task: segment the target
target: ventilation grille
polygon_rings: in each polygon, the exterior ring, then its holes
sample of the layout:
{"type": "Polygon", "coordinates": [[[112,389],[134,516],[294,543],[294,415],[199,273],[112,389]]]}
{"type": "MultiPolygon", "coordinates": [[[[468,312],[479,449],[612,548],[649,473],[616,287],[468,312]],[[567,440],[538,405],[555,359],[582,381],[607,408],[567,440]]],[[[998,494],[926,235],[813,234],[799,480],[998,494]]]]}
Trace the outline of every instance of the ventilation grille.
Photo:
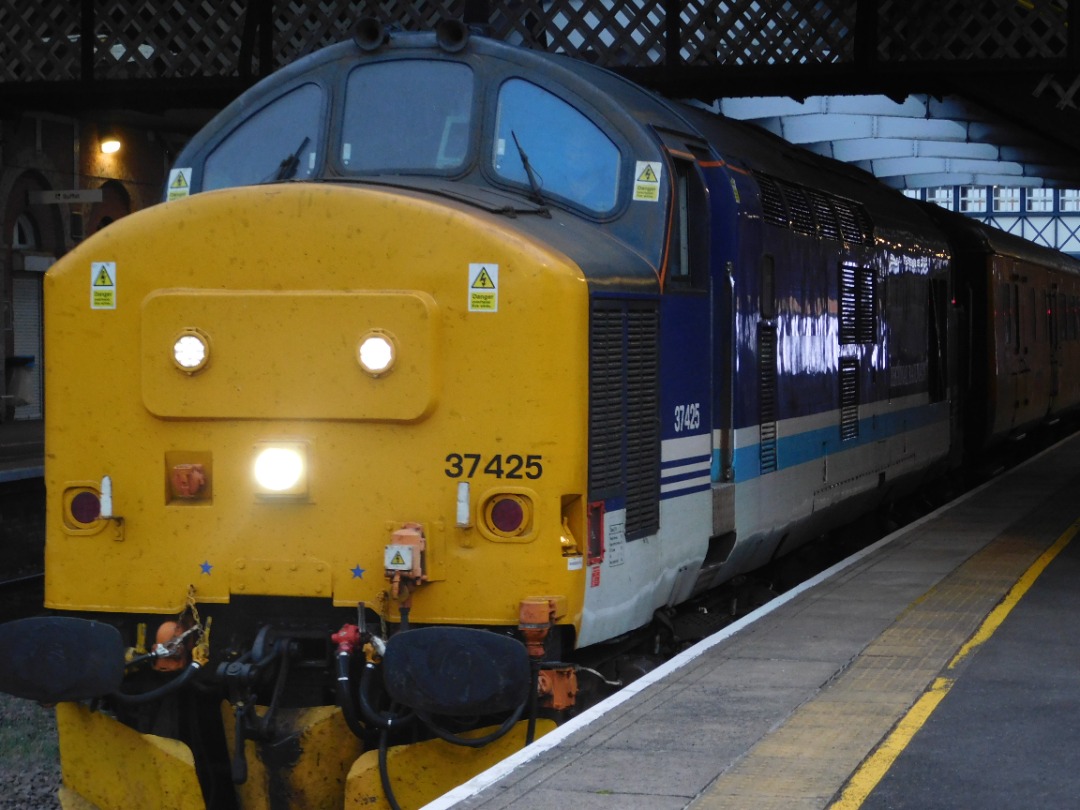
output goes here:
{"type": "Polygon", "coordinates": [[[659,472],[660,454],[659,405],[658,314],[654,304],[606,300],[594,302],[590,328],[590,390],[589,477],[590,499],[604,499],[624,495],[626,500],[626,536],[628,540],[656,532],[659,527],[659,472]]]}
{"type": "Polygon", "coordinates": [[[764,474],[775,471],[777,467],[777,431],[776,427],[777,413],[777,334],[775,326],[759,322],[758,329],[759,386],[759,406],[760,418],[759,423],[760,473],[764,474]]]}
{"type": "Polygon", "coordinates": [[[791,228],[795,231],[809,235],[816,235],[818,228],[807,196],[802,187],[789,182],[782,182],[781,189],[789,211],[791,222],[791,228]]]}
{"type": "Polygon", "coordinates": [[[857,343],[873,343],[876,337],[875,320],[875,275],[872,267],[858,267],[856,274],[856,312],[855,325],[857,343]]]}
{"type": "Polygon", "coordinates": [[[876,276],[872,267],[843,264],[840,269],[838,296],[839,342],[843,344],[872,343],[876,341],[876,276]]]}
{"type": "Polygon", "coordinates": [[[784,200],[780,192],[778,184],[772,178],[765,175],[756,175],[760,191],[763,216],[766,222],[783,227],[789,227],[790,223],[784,200]]]}
{"type": "Polygon", "coordinates": [[[842,235],[838,218],[835,210],[828,196],[815,190],[807,189],[807,193],[814,209],[814,214],[822,237],[837,240],[841,239],[842,235]]]}
{"type": "Polygon", "coordinates": [[[848,344],[856,342],[857,331],[856,326],[856,267],[851,265],[841,265],[838,300],[839,340],[840,344],[848,344]]]}
{"type": "Polygon", "coordinates": [[[858,367],[856,359],[840,359],[840,432],[842,441],[852,440],[857,438],[859,434],[858,404],[858,367]]]}
{"type": "Polygon", "coordinates": [[[623,346],[624,314],[617,310],[593,308],[590,329],[590,375],[589,486],[591,492],[600,497],[618,491],[622,482],[623,443],[623,346]]]}
{"type": "Polygon", "coordinates": [[[842,198],[768,175],[755,172],[754,176],[759,188],[763,218],[766,222],[819,238],[842,240],[850,243],[867,244],[873,242],[873,224],[868,212],[860,203],[842,198]]]}

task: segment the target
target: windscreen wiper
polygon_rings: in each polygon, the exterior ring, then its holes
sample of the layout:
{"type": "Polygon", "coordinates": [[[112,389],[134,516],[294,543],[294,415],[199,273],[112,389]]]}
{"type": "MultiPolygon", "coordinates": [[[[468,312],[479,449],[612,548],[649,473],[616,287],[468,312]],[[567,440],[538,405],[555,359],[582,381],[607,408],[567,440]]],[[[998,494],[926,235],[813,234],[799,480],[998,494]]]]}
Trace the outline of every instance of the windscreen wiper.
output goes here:
{"type": "Polygon", "coordinates": [[[511,135],[516,147],[521,162],[527,176],[534,201],[540,206],[540,215],[550,218],[551,214],[542,195],[539,184],[536,177],[527,155],[520,144],[515,132],[511,129],[511,135]]]}
{"type": "Polygon", "coordinates": [[[295,174],[300,162],[300,155],[311,139],[305,136],[303,140],[296,150],[282,161],[272,182],[280,182],[292,178],[295,174]]]}

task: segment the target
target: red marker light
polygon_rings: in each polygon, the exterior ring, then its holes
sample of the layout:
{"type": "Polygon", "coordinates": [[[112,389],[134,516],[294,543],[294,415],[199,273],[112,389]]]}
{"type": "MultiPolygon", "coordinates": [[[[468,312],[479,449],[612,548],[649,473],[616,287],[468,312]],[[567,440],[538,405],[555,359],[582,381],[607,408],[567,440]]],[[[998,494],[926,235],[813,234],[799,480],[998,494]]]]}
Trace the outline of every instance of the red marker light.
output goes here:
{"type": "Polygon", "coordinates": [[[81,524],[89,524],[97,520],[101,512],[100,499],[94,492],[84,491],[75,495],[71,501],[70,508],[72,519],[81,524]]]}
{"type": "Polygon", "coordinates": [[[496,501],[491,508],[490,515],[491,523],[495,529],[507,535],[516,533],[520,530],[524,522],[525,514],[521,504],[516,498],[504,497],[496,501]]]}

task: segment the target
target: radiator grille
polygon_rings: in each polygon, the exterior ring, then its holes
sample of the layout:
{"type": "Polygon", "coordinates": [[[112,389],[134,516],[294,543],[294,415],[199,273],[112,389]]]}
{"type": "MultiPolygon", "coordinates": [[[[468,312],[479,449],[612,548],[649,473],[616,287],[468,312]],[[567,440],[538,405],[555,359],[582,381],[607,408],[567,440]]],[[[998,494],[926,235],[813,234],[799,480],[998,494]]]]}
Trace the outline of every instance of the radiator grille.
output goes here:
{"type": "Polygon", "coordinates": [[[660,454],[659,403],[658,316],[655,304],[610,300],[594,301],[590,327],[590,384],[589,477],[590,499],[602,499],[624,495],[626,500],[626,538],[631,539],[653,533],[659,529],[659,468],[660,454]]]}

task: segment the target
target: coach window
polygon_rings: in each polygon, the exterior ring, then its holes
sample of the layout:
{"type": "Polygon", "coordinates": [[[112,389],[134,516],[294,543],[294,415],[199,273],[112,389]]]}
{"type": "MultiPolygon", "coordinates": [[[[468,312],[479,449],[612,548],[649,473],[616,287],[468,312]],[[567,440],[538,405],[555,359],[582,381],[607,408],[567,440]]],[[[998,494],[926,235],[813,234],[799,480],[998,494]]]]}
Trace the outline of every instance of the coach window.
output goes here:
{"type": "Polygon", "coordinates": [[[526,188],[536,185],[544,197],[557,196],[596,214],[608,213],[616,207],[621,157],[618,147],[601,129],[582,113],[559,97],[527,81],[512,78],[503,84],[499,93],[492,167],[498,177],[526,188]],[[531,169],[532,179],[525,167],[526,161],[531,169]]]}
{"type": "Polygon", "coordinates": [[[348,173],[422,173],[455,174],[464,166],[469,151],[473,101],[473,71],[467,65],[455,62],[423,60],[400,60],[360,66],[353,70],[347,82],[339,160],[348,173]]]}
{"type": "Polygon", "coordinates": [[[292,179],[306,179],[314,174],[322,144],[324,93],[318,85],[307,83],[272,101],[242,123],[214,148],[205,161],[201,184],[202,190],[268,183],[292,179]]]}
{"type": "Polygon", "coordinates": [[[1021,321],[1020,302],[1019,285],[1013,283],[1012,288],[1012,297],[1011,310],[1013,317],[1014,351],[1020,354],[1022,340],[1021,335],[1021,321]]]}

